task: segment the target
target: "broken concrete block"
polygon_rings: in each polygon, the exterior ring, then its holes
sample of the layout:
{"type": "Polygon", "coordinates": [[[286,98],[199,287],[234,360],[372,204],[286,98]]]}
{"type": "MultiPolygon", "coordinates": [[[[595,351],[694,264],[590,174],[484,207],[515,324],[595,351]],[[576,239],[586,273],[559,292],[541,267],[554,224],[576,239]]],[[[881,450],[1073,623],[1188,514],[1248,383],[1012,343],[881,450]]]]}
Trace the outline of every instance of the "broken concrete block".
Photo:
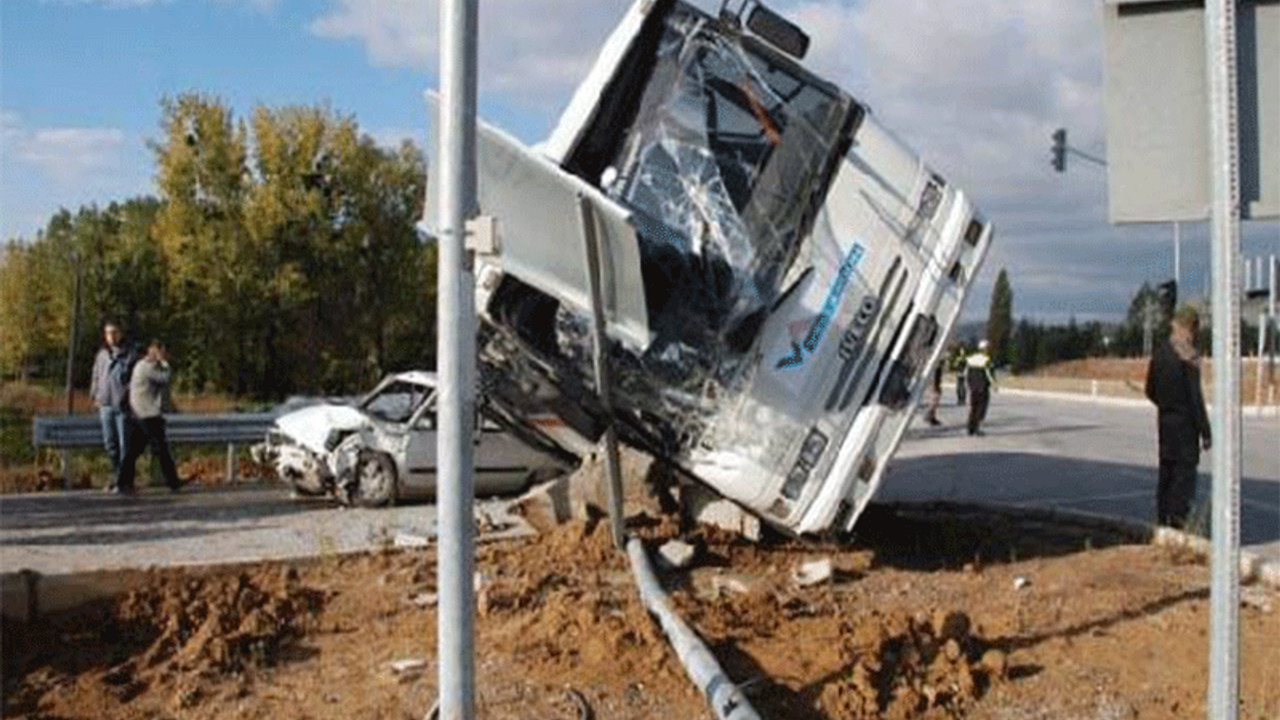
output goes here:
{"type": "Polygon", "coordinates": [[[746,511],[735,503],[699,486],[686,486],[681,489],[681,508],[687,518],[696,522],[735,532],[752,541],[760,540],[761,526],[759,518],[746,511]]]}
{"type": "Polygon", "coordinates": [[[405,678],[414,677],[423,673],[427,666],[427,661],[419,658],[407,658],[389,662],[389,667],[393,674],[401,678],[405,678]]]}
{"type": "Polygon", "coordinates": [[[825,582],[833,577],[833,566],[830,558],[823,559],[801,563],[794,571],[792,575],[793,582],[800,587],[806,587],[825,582]]]}
{"type": "MultiPolygon", "coordinates": [[[[569,521],[589,519],[589,507],[600,513],[607,513],[607,474],[602,447],[585,457],[577,470],[536,486],[517,499],[513,504],[535,529],[544,530],[569,521]]],[[[624,500],[624,514],[631,514],[649,506],[652,502],[648,495],[649,475],[654,464],[653,458],[645,453],[622,445],[619,450],[624,500]]]]}
{"type": "Polygon", "coordinates": [[[727,572],[720,568],[695,568],[690,573],[689,580],[696,596],[702,599],[712,601],[717,600],[728,594],[749,594],[759,585],[759,578],[748,574],[727,572]]]}
{"type": "Polygon", "coordinates": [[[416,606],[421,608],[434,607],[438,602],[438,597],[437,593],[431,592],[424,592],[413,595],[409,598],[409,602],[416,606]]]}
{"type": "Polygon", "coordinates": [[[658,548],[658,554],[661,561],[668,567],[672,569],[681,569],[687,567],[692,561],[696,553],[696,548],[688,543],[678,540],[670,540],[658,548]]]}

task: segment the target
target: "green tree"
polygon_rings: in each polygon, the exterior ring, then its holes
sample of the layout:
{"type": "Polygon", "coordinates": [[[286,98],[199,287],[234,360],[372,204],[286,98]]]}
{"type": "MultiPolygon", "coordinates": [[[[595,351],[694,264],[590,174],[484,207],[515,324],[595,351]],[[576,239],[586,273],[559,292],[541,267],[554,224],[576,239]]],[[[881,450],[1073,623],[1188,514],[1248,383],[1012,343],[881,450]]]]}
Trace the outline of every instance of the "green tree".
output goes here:
{"type": "Polygon", "coordinates": [[[237,122],[222,101],[191,93],[163,103],[162,139],[155,144],[164,204],[154,228],[168,268],[167,281],[178,323],[186,328],[193,365],[188,377],[241,393],[276,396],[299,391],[349,392],[402,363],[421,367],[425,361],[423,328],[432,327],[422,307],[423,287],[434,287],[434,274],[423,274],[424,251],[413,227],[421,212],[426,162],[411,144],[385,151],[361,133],[353,117],[339,115],[326,106],[255,108],[248,123],[237,122]]]}
{"type": "Polygon", "coordinates": [[[1008,364],[1010,360],[1013,323],[1012,307],[1013,293],[1006,270],[1001,267],[992,290],[987,327],[987,338],[990,342],[993,365],[1000,366],[1008,364]]]}
{"type": "Polygon", "coordinates": [[[162,99],[161,139],[152,145],[157,157],[157,179],[164,205],[153,227],[166,268],[168,302],[173,323],[187,331],[170,340],[183,371],[179,379],[186,384],[219,386],[241,394],[249,390],[249,379],[244,372],[248,351],[245,331],[252,315],[262,312],[261,275],[265,266],[247,237],[241,212],[248,177],[248,137],[244,125],[236,123],[230,110],[220,100],[195,93],[162,99]]]}

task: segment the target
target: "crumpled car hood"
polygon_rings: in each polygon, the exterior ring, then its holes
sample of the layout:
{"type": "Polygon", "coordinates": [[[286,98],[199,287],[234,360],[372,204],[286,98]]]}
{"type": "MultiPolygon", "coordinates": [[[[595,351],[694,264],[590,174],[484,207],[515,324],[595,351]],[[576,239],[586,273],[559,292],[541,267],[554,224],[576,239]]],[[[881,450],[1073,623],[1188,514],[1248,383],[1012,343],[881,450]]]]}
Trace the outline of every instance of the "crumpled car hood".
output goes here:
{"type": "Polygon", "coordinates": [[[328,404],[322,404],[301,409],[282,416],[276,420],[276,427],[302,446],[319,454],[329,452],[324,443],[333,430],[353,431],[372,424],[367,416],[359,410],[351,406],[328,404]]]}

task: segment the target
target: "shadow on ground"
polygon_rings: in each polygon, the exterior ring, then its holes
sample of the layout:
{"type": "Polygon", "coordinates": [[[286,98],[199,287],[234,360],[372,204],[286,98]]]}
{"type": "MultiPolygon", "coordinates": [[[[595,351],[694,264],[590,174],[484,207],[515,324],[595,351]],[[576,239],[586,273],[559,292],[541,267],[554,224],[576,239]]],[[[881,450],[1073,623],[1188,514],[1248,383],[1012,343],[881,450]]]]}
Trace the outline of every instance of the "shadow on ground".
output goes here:
{"type": "MultiPolygon", "coordinates": [[[[1154,520],[1156,469],[1138,465],[1014,452],[977,452],[913,457],[892,461],[877,500],[888,502],[943,502],[1010,505],[1042,510],[1053,508],[1148,523],[1154,520]]],[[[1280,541],[1280,483],[1256,478],[1245,478],[1241,480],[1240,537],[1243,546],[1280,541]]],[[[1193,511],[1191,531],[1207,536],[1207,506],[1211,480],[1203,471],[1199,477],[1199,516],[1193,511]]],[[[864,517],[855,528],[861,538],[872,535],[864,517]]],[[[1207,469],[1207,463],[1202,461],[1201,470],[1207,469]]]]}

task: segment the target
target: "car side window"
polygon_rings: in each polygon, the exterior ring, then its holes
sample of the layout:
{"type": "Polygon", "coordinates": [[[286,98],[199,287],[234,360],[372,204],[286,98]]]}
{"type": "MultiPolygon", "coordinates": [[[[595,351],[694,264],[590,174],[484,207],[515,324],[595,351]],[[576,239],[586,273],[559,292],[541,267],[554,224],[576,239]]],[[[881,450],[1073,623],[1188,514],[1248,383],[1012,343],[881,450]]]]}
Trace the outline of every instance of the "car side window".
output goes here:
{"type": "Polygon", "coordinates": [[[387,421],[397,423],[407,423],[415,412],[430,395],[430,390],[413,383],[397,382],[389,385],[376,395],[368,399],[364,404],[364,410],[372,416],[387,421]]]}

